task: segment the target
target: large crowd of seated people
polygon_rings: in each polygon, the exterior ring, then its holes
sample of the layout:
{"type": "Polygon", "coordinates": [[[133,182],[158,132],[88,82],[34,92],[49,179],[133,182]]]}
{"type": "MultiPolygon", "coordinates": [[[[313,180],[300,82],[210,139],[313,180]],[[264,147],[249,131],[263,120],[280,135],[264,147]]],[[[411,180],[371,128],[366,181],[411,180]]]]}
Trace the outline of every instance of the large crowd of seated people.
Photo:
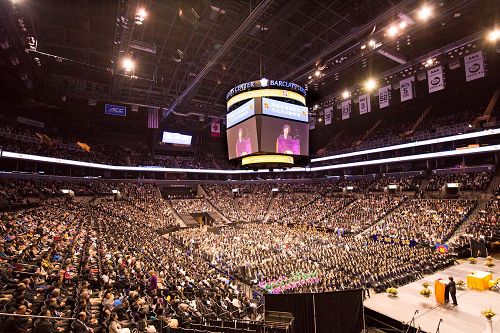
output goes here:
{"type": "Polygon", "coordinates": [[[209,212],[213,210],[209,202],[205,198],[201,197],[197,197],[198,198],[175,199],[170,200],[175,210],[180,214],[203,213],[209,212]]]}
{"type": "Polygon", "coordinates": [[[315,292],[342,290],[364,287],[373,288],[377,291],[384,291],[386,287],[404,284],[451,264],[451,259],[446,255],[439,255],[430,247],[387,244],[366,238],[340,237],[335,234],[298,227],[287,227],[275,223],[270,224],[245,224],[224,228],[215,233],[191,229],[174,232],[171,237],[189,250],[199,254],[217,266],[261,288],[263,292],[272,293],[315,292]]]}
{"type": "Polygon", "coordinates": [[[237,284],[195,255],[189,254],[148,227],[144,227],[143,218],[134,212],[134,206],[115,202],[96,204],[81,204],[69,203],[49,205],[0,214],[2,237],[0,245],[0,305],[6,313],[51,316],[53,320],[4,316],[0,324],[1,332],[28,332],[34,327],[45,325],[49,327],[49,332],[88,332],[91,328],[95,332],[124,327],[133,328],[151,324],[176,327],[205,322],[209,318],[260,320],[260,300],[248,298],[237,284]]]}
{"type": "Polygon", "coordinates": [[[358,233],[371,226],[401,204],[405,198],[400,196],[374,195],[365,194],[354,198],[351,202],[340,209],[336,210],[328,211],[321,219],[317,220],[315,224],[320,227],[333,230],[340,234],[347,234],[358,233]]]}
{"type": "Polygon", "coordinates": [[[398,105],[396,110],[390,108],[391,116],[382,115],[374,119],[366,115],[331,124],[331,133],[340,133],[340,135],[331,135],[322,150],[320,150],[322,156],[357,150],[410,142],[417,139],[419,135],[425,135],[429,138],[460,134],[469,129],[469,125],[479,116],[483,113],[496,86],[494,83],[489,85],[463,88],[469,90],[457,90],[448,96],[431,99],[418,100],[408,106],[398,105]],[[408,137],[402,136],[406,132],[411,131],[418,118],[430,105],[430,110],[418,125],[414,132],[408,137]],[[365,137],[366,132],[380,119],[380,123],[369,135],[365,137]],[[355,144],[364,138],[360,145],[355,144]]]}
{"type": "MultiPolygon", "coordinates": [[[[10,182],[5,179],[0,189],[3,197],[21,203],[26,196],[50,196],[64,186],[75,188],[80,195],[86,195],[86,189],[93,193],[119,188],[124,199],[116,201],[108,195],[89,202],[76,200],[40,201],[36,206],[0,213],[2,236],[0,240],[0,302],[3,312],[52,316],[57,319],[41,323],[43,319],[17,320],[12,316],[3,318],[0,324],[3,331],[30,331],[34,326],[48,325],[56,331],[66,332],[83,327],[97,331],[111,327],[133,328],[142,325],[187,326],[206,323],[208,319],[261,320],[261,300],[250,295],[231,276],[239,279],[267,293],[319,292],[363,288],[382,292],[388,287],[403,285],[452,264],[450,255],[435,253],[434,244],[450,239],[477,205],[475,200],[411,198],[404,196],[375,193],[335,193],[340,182],[335,180],[307,181],[300,185],[289,183],[252,183],[203,185],[208,197],[170,198],[173,208],[180,214],[199,213],[213,210],[212,204],[234,222],[245,222],[214,229],[188,228],[172,232],[161,230],[176,224],[174,211],[152,183],[109,183],[65,181],[61,182],[15,180],[17,191],[6,191],[10,182]],[[262,222],[274,194],[274,202],[269,213],[269,223],[262,222]],[[220,200],[228,201],[225,209],[220,200]]],[[[489,243],[499,241],[499,191],[470,222],[465,233],[489,243]]],[[[364,189],[376,183],[371,178],[364,189]]]]}
{"type": "Polygon", "coordinates": [[[427,183],[426,190],[431,191],[436,191],[440,190],[445,184],[450,183],[458,183],[461,190],[469,191],[473,191],[482,190],[486,189],[491,181],[494,175],[492,172],[470,172],[468,173],[457,173],[437,174],[433,174],[429,179],[427,183]]]}
{"type": "Polygon", "coordinates": [[[500,191],[497,191],[494,195],[478,213],[478,214],[467,227],[465,233],[471,237],[484,240],[487,243],[496,242],[500,242],[500,191]]]}
{"type": "Polygon", "coordinates": [[[299,213],[307,206],[321,197],[318,193],[293,193],[281,192],[276,195],[271,211],[269,215],[269,219],[275,221],[281,221],[285,223],[294,223],[293,221],[296,219],[300,219],[299,215],[303,215],[299,213]]]}
{"type": "Polygon", "coordinates": [[[142,211],[145,216],[145,220],[151,222],[150,226],[157,228],[166,228],[176,226],[176,219],[171,208],[163,198],[154,184],[140,184],[126,183],[124,186],[124,190],[128,198],[132,204],[142,211]]]}
{"type": "Polygon", "coordinates": [[[371,184],[369,190],[376,192],[384,191],[388,185],[397,185],[397,190],[404,191],[415,191],[419,190],[419,186],[421,181],[423,177],[421,176],[385,176],[379,178],[371,184]]]}
{"type": "Polygon", "coordinates": [[[179,168],[216,168],[212,158],[205,154],[201,153],[195,156],[180,158],[157,158],[153,152],[149,150],[139,149],[134,149],[130,147],[125,148],[121,146],[102,144],[90,144],[90,150],[86,151],[79,147],[75,141],[69,144],[64,144],[63,141],[71,141],[67,140],[56,139],[46,136],[41,139],[37,134],[45,135],[44,129],[33,129],[28,126],[12,123],[8,124],[0,123],[0,149],[13,152],[37,155],[95,163],[115,165],[154,166],[179,168]]]}
{"type": "Polygon", "coordinates": [[[29,180],[20,180],[6,179],[4,180],[0,180],[0,202],[9,203],[27,203],[29,198],[33,198],[62,196],[63,194],[60,190],[65,189],[73,191],[75,195],[80,196],[111,195],[116,186],[111,183],[99,181],[67,181],[55,180],[51,181],[29,180]]]}
{"type": "Polygon", "coordinates": [[[435,199],[409,199],[397,209],[385,217],[378,223],[369,229],[370,234],[396,238],[402,240],[410,240],[431,245],[445,241],[449,239],[458,227],[467,217],[472,210],[477,204],[475,200],[435,199]]]}

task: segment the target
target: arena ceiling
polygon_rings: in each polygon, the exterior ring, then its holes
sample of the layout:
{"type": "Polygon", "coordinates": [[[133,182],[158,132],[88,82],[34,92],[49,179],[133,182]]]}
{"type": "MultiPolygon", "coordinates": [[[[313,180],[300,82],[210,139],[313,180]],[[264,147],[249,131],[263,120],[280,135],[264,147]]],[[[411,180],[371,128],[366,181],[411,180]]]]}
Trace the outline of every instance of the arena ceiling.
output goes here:
{"type": "MultiPolygon", "coordinates": [[[[2,36],[18,39],[12,43],[21,61],[21,71],[9,69],[16,75],[27,75],[34,88],[87,99],[115,101],[173,109],[177,113],[222,116],[225,112],[225,94],[232,86],[262,77],[284,79],[306,85],[313,96],[326,95],[371,73],[384,71],[451,41],[464,37],[488,26],[498,11],[498,3],[493,0],[476,1],[472,0],[426,1],[434,10],[434,21],[427,25],[413,24],[415,11],[422,5],[422,1],[408,0],[260,0],[212,0],[168,1],[160,0],[11,0],[2,4],[2,36]],[[392,40],[384,40],[389,24],[407,19],[409,23],[405,31],[392,40]],[[122,67],[122,59],[129,57],[136,63],[133,71],[126,73],[122,67]],[[384,43],[377,50],[360,47],[374,38],[384,43]],[[143,8],[147,14],[141,25],[135,23],[135,14],[143,8]],[[36,45],[26,45],[26,34],[33,38],[36,45]],[[18,29],[20,16],[26,29],[18,29]],[[23,52],[27,47],[32,49],[29,53],[23,52]]],[[[0,64],[3,68],[9,65],[4,59],[0,64]]]]}

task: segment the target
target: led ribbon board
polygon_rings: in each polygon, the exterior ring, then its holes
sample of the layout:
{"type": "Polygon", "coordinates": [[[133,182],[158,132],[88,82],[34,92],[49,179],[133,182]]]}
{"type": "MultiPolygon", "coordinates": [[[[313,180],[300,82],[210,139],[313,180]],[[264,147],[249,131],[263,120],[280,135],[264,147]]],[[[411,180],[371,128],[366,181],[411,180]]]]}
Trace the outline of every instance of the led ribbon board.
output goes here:
{"type": "Polygon", "coordinates": [[[281,155],[255,155],[253,156],[243,157],[242,160],[242,165],[259,164],[289,164],[293,165],[295,159],[291,156],[281,155]]]}
{"type": "Polygon", "coordinates": [[[229,108],[236,103],[245,100],[258,97],[279,97],[291,99],[299,102],[305,106],[306,104],[305,97],[298,93],[286,90],[278,89],[261,89],[259,90],[254,90],[241,93],[231,98],[227,102],[227,108],[229,108]]]}

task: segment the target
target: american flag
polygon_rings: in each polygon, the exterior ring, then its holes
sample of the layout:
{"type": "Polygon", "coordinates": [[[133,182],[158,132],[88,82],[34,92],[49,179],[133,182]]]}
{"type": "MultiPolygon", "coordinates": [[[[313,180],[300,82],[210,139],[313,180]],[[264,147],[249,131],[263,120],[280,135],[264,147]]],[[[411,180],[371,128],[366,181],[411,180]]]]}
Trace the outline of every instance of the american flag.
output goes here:
{"type": "Polygon", "coordinates": [[[158,108],[149,108],[148,111],[148,128],[158,129],[159,125],[159,121],[158,108]]]}

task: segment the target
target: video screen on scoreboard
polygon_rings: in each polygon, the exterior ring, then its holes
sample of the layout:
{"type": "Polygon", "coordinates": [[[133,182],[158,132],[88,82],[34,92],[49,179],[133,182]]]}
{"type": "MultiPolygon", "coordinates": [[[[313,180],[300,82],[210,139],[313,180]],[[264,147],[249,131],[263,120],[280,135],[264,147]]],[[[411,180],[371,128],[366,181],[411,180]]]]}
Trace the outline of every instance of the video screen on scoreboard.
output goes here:
{"type": "Polygon", "coordinates": [[[232,159],[248,155],[259,151],[258,143],[257,128],[256,118],[254,117],[249,119],[248,119],[233,127],[227,129],[227,133],[228,153],[229,159],[232,159]]]}
{"type": "Polygon", "coordinates": [[[250,99],[250,100],[246,102],[232,111],[227,114],[226,119],[227,124],[227,128],[229,128],[249,118],[255,114],[255,101],[254,99],[250,99]]]}
{"type": "Polygon", "coordinates": [[[308,107],[304,106],[282,101],[264,97],[262,99],[262,113],[265,115],[269,115],[287,119],[300,121],[305,122],[309,122],[308,115],[308,107]]]}
{"type": "Polygon", "coordinates": [[[186,145],[191,145],[192,138],[193,137],[189,135],[185,135],[178,133],[172,132],[168,132],[164,131],[162,137],[162,142],[165,143],[175,144],[186,145]]]}
{"type": "Polygon", "coordinates": [[[296,155],[309,155],[309,124],[285,119],[281,119],[267,116],[262,116],[260,119],[260,144],[260,152],[296,155]]]}

